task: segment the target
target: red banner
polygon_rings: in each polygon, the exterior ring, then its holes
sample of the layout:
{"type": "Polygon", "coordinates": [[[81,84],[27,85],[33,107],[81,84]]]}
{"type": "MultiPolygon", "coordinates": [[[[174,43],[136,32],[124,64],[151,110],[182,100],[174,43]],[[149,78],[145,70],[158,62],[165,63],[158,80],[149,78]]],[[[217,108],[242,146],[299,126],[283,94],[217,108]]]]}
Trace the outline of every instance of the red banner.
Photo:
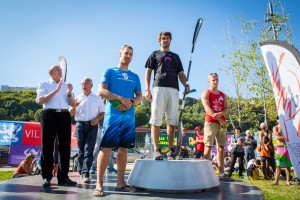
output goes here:
{"type": "Polygon", "coordinates": [[[22,144],[28,146],[40,146],[41,144],[41,128],[40,123],[30,122],[25,122],[24,125],[23,135],[22,140],[22,144]]]}
{"type": "Polygon", "coordinates": [[[71,130],[71,147],[77,147],[76,132],[76,126],[74,125],[72,125],[71,130]]]}

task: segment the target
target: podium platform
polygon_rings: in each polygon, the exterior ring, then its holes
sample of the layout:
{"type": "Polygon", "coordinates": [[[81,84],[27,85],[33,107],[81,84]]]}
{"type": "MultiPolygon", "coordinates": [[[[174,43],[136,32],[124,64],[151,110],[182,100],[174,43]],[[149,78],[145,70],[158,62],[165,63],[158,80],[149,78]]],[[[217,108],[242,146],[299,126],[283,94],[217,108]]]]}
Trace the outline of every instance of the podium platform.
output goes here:
{"type": "Polygon", "coordinates": [[[128,180],[128,184],[144,189],[148,191],[162,192],[173,193],[185,193],[200,192],[204,191],[209,190],[220,185],[219,180],[214,171],[212,165],[210,161],[197,159],[198,160],[153,160],[139,159],[135,161],[132,171],[129,176],[128,180]]]}
{"type": "MultiPolygon", "coordinates": [[[[53,177],[50,188],[43,189],[41,185],[42,183],[42,179],[40,175],[19,178],[0,181],[0,200],[49,200],[64,199],[68,200],[83,199],[88,199],[90,200],[95,199],[118,200],[141,200],[139,199],[148,200],[158,199],[162,200],[179,199],[183,200],[188,199],[198,199],[205,200],[218,199],[222,200],[239,199],[256,200],[263,199],[263,192],[258,188],[247,183],[239,181],[229,182],[220,181],[220,185],[211,189],[210,190],[198,193],[165,193],[145,191],[130,193],[115,191],[117,176],[116,174],[105,174],[104,179],[104,190],[106,195],[103,197],[93,197],[93,189],[95,188],[96,178],[95,174],[91,176],[92,180],[91,184],[84,184],[80,179],[79,175],[75,172],[69,173],[70,178],[78,183],[76,187],[58,186],[56,177],[53,177]]],[[[130,172],[126,172],[126,180],[130,172]]],[[[193,181],[196,177],[192,177],[193,181]]]]}

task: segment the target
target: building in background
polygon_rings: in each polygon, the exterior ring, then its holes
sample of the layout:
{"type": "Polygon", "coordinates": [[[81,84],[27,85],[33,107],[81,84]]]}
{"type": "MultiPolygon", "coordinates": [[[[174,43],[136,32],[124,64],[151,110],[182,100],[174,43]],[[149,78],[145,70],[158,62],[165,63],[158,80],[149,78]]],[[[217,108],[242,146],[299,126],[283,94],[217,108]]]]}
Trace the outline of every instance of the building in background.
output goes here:
{"type": "Polygon", "coordinates": [[[18,87],[16,86],[14,87],[6,85],[1,85],[1,91],[12,91],[27,90],[36,90],[36,87],[18,87]]]}

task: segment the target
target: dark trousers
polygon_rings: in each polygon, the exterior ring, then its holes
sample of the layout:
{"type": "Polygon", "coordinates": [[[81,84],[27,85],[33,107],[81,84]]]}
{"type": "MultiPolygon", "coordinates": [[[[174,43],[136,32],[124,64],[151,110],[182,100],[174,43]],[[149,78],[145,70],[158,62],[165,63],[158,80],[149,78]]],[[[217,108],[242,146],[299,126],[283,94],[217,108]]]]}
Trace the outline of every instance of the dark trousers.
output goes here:
{"type": "Polygon", "coordinates": [[[244,160],[244,152],[234,152],[233,154],[232,152],[231,159],[231,165],[229,171],[229,176],[231,176],[234,170],[234,166],[236,162],[237,158],[240,158],[238,159],[239,165],[239,176],[243,176],[243,172],[244,168],[243,166],[244,160]]]}
{"type": "Polygon", "coordinates": [[[76,125],[76,133],[77,143],[79,151],[78,158],[78,171],[80,175],[84,175],[89,177],[89,172],[93,162],[93,152],[97,137],[98,125],[94,126],[91,125],[90,122],[77,122],[76,125]]]}
{"type": "Polygon", "coordinates": [[[60,157],[59,159],[60,161],[58,166],[57,177],[58,180],[63,180],[68,177],[69,166],[70,158],[70,153],[71,131],[71,117],[69,112],[59,112],[44,110],[42,113],[41,127],[42,129],[42,148],[41,157],[42,177],[51,180],[53,176],[52,173],[54,161],[53,155],[54,147],[54,142],[57,134],[58,142],[58,149],[60,157]]]}
{"type": "Polygon", "coordinates": [[[255,159],[255,154],[254,150],[250,149],[245,149],[245,155],[246,165],[251,159],[255,159]]]}
{"type": "Polygon", "coordinates": [[[196,151],[195,156],[197,158],[203,158],[204,151],[196,151]]]}

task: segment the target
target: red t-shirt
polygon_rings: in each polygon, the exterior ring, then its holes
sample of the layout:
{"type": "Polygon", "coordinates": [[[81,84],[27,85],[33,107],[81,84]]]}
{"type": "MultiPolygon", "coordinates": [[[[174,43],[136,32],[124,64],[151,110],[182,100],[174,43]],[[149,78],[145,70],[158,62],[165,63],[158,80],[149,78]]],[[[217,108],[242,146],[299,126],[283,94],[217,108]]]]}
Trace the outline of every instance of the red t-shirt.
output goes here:
{"type": "MultiPolygon", "coordinates": [[[[195,147],[196,151],[204,151],[204,143],[197,143],[195,147]]],[[[199,140],[203,140],[204,138],[204,134],[196,134],[194,137],[194,141],[199,140]]]]}
{"type": "MultiPolygon", "coordinates": [[[[209,94],[209,104],[211,109],[216,113],[220,112],[222,111],[224,107],[225,97],[224,92],[223,94],[220,90],[218,94],[211,93],[213,92],[211,90],[207,90],[207,91],[209,94]]],[[[213,118],[211,115],[206,114],[205,120],[206,122],[210,122],[219,123],[219,121],[214,119],[213,118]]],[[[221,116],[221,120],[222,118],[225,122],[226,120],[225,116],[221,116]]]]}

